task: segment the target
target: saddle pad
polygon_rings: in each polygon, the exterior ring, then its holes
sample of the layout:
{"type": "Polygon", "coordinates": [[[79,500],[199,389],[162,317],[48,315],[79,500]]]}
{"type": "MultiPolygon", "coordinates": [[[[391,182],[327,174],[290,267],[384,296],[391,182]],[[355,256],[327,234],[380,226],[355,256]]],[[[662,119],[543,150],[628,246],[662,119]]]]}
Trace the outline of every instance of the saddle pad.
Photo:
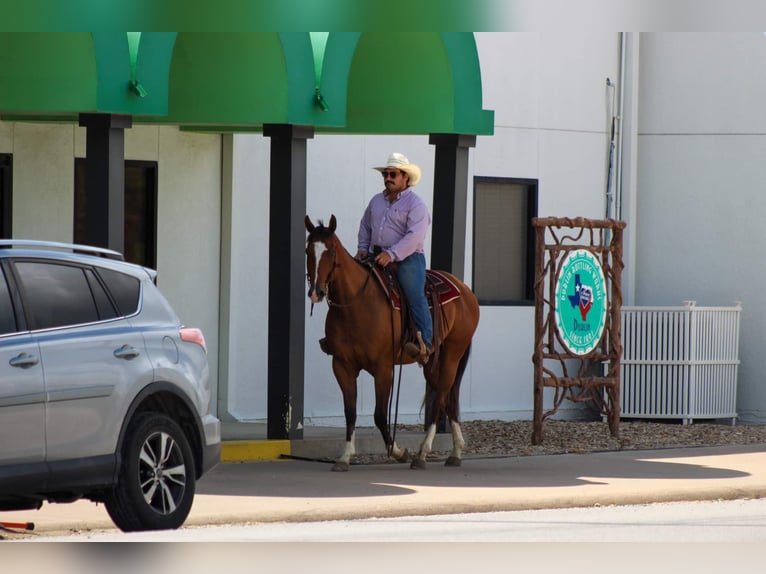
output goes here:
{"type": "MultiPolygon", "coordinates": [[[[440,304],[444,305],[460,297],[460,292],[457,286],[442,272],[434,270],[426,270],[426,283],[425,290],[429,304],[429,308],[433,306],[431,299],[428,295],[430,291],[436,291],[440,304]]],[[[396,290],[392,290],[385,271],[377,265],[373,267],[375,276],[383,288],[394,309],[401,310],[400,295],[396,290]]]]}

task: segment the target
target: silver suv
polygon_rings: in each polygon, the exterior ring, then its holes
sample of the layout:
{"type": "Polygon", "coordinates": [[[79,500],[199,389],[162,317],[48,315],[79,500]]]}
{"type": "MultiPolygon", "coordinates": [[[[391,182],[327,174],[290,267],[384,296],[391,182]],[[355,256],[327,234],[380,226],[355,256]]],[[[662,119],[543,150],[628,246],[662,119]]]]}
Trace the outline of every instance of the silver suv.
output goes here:
{"type": "Polygon", "coordinates": [[[69,502],[82,498],[103,503],[116,526],[125,531],[177,528],[183,524],[192,506],[196,480],[221,460],[220,421],[212,414],[208,363],[204,337],[200,329],[185,327],[156,286],[156,271],[125,262],[118,252],[86,246],[26,240],[0,240],[0,510],[38,509],[45,502],[69,502]]]}

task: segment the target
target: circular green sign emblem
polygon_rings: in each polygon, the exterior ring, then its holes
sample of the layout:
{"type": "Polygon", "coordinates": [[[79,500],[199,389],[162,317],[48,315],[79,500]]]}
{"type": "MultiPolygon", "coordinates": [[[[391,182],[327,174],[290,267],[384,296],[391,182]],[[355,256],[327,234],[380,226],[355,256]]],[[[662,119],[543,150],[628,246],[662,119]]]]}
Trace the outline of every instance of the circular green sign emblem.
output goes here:
{"type": "Polygon", "coordinates": [[[599,262],[593,254],[586,250],[576,250],[569,253],[564,262],[555,289],[555,319],[560,336],[571,353],[584,356],[597,346],[604,332],[607,308],[606,283],[603,270],[599,262]]]}

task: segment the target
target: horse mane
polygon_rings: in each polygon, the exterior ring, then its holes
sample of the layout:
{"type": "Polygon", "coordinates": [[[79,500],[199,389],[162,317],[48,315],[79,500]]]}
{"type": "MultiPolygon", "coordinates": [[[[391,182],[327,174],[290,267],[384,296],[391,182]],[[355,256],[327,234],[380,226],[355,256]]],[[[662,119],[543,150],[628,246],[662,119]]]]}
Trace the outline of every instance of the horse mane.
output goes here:
{"type": "Polygon", "coordinates": [[[310,232],[308,236],[309,240],[315,240],[317,239],[324,240],[328,239],[334,235],[334,231],[324,225],[324,223],[322,220],[318,220],[316,227],[310,232]]]}

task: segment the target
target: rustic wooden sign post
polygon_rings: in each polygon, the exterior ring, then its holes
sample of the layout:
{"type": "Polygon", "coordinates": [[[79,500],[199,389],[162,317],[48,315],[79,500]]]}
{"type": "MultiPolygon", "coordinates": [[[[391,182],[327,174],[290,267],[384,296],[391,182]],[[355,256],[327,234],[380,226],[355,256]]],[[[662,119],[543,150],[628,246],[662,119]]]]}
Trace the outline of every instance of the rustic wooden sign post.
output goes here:
{"type": "Polygon", "coordinates": [[[533,218],[536,235],[534,381],[534,411],[532,443],[539,446],[543,440],[543,422],[557,412],[564,398],[575,402],[593,402],[608,422],[611,434],[619,438],[620,403],[621,307],[622,240],[625,222],[610,219],[596,220],[581,218],[533,218]],[[553,390],[553,406],[544,412],[544,391],[547,387],[553,390]]]}

